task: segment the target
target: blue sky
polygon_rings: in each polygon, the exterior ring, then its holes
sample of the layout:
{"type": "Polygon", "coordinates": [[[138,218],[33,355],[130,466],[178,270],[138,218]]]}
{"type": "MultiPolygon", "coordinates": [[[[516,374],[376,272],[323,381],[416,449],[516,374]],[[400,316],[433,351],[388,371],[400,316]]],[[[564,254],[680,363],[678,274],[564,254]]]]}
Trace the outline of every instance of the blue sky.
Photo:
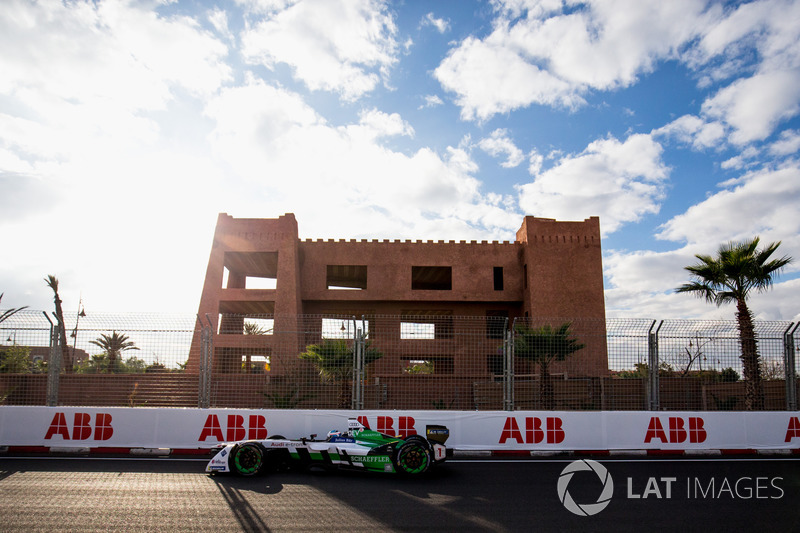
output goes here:
{"type": "MultiPolygon", "coordinates": [[[[290,211],[297,215],[301,238],[513,239],[524,215],[570,220],[601,217],[607,309],[609,317],[732,318],[734,313],[673,292],[697,253],[714,253],[721,243],[760,235],[764,242],[783,241],[779,252],[800,259],[800,1],[704,2],[693,0],[530,1],[238,0],[234,2],[101,0],[39,1],[6,0],[0,14],[0,224],[4,253],[0,268],[1,305],[50,309],[52,298],[42,279],[49,273],[59,277],[66,309],[76,308],[81,297],[88,311],[196,311],[217,213],[270,219],[290,211]]],[[[800,263],[793,263],[770,292],[752,299],[758,319],[800,320],[800,263]]]]}

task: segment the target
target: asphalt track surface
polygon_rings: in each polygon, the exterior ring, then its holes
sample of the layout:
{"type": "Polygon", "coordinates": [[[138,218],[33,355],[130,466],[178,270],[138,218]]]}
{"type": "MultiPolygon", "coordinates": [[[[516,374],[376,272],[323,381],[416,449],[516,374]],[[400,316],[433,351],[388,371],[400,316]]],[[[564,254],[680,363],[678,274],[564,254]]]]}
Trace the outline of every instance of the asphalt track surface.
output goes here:
{"type": "Polygon", "coordinates": [[[289,472],[249,478],[203,474],[204,461],[193,460],[113,458],[17,458],[0,456],[0,531],[214,531],[438,531],[800,531],[800,459],[752,457],[698,458],[595,458],[596,463],[578,458],[509,460],[469,459],[452,460],[423,478],[403,479],[390,475],[349,472],[289,472]],[[568,510],[570,503],[573,510],[589,514],[582,517],[568,510]]]}

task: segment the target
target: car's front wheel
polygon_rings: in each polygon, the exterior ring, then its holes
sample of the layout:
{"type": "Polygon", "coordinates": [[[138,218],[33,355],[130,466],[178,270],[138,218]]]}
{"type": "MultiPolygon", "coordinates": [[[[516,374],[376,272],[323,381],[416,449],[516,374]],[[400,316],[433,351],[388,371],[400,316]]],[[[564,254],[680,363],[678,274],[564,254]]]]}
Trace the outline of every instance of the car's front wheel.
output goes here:
{"type": "Polygon", "coordinates": [[[400,474],[409,475],[417,475],[426,472],[430,467],[432,460],[431,452],[427,447],[418,442],[410,441],[412,442],[406,442],[397,448],[394,459],[396,469],[400,474]]]}
{"type": "Polygon", "coordinates": [[[231,460],[233,469],[237,474],[245,476],[251,476],[260,472],[264,466],[265,451],[260,444],[253,442],[248,442],[237,446],[232,452],[231,460]]]}

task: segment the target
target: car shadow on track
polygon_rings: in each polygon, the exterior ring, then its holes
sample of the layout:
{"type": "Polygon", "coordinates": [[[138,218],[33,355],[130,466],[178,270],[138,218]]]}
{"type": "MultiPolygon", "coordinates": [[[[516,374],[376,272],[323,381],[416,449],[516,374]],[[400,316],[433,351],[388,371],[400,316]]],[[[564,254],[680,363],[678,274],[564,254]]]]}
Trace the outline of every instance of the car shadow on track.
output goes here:
{"type": "Polygon", "coordinates": [[[259,512],[251,504],[243,492],[254,492],[265,495],[280,493],[283,488],[282,483],[270,482],[265,483],[264,477],[251,477],[245,478],[220,475],[214,475],[212,478],[225,502],[228,506],[243,531],[271,531],[259,512]]]}

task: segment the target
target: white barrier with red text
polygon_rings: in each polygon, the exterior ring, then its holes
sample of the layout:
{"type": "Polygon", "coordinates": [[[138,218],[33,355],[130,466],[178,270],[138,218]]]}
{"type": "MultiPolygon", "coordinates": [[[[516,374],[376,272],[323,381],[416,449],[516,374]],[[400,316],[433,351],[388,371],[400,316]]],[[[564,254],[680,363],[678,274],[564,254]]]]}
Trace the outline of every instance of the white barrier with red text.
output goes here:
{"type": "Polygon", "coordinates": [[[156,448],[187,449],[208,448],[222,442],[253,438],[260,439],[279,434],[289,438],[307,437],[313,434],[323,437],[332,429],[345,430],[349,417],[356,417],[366,426],[381,432],[403,436],[416,433],[424,434],[426,424],[441,424],[451,429],[447,447],[462,450],[528,450],[532,451],[587,450],[693,450],[800,449],[800,412],[626,412],[458,411],[356,411],[130,408],[45,407],[4,406],[0,408],[0,446],[36,446],[54,448],[156,448]]]}

